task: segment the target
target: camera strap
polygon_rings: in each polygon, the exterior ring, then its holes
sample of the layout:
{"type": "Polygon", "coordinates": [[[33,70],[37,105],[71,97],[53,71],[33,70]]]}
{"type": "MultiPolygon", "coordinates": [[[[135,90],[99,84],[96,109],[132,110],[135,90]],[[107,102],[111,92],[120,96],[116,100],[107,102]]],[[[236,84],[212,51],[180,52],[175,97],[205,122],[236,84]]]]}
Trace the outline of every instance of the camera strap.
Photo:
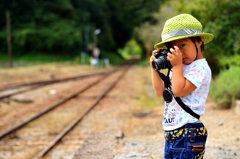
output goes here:
{"type": "Polygon", "coordinates": [[[193,110],[183,103],[180,97],[175,97],[173,93],[172,92],[171,87],[171,83],[169,75],[171,70],[169,67],[168,71],[167,76],[162,73],[161,73],[158,71],[157,71],[160,77],[164,82],[165,89],[163,93],[164,98],[166,102],[171,102],[172,100],[172,96],[174,97],[177,102],[182,108],[183,109],[188,113],[194,117],[198,119],[200,118],[200,115],[196,114],[193,110]]]}

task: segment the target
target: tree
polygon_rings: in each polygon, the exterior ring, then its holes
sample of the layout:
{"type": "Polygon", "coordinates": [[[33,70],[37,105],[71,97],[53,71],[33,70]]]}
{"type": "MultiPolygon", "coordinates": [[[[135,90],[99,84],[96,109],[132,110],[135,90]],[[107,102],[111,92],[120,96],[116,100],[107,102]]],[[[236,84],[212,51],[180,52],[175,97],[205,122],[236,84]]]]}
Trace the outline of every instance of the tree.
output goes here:
{"type": "Polygon", "coordinates": [[[9,67],[13,67],[12,56],[12,49],[11,34],[11,27],[10,22],[11,24],[10,13],[10,12],[7,8],[6,13],[6,26],[7,30],[6,28],[7,32],[7,43],[8,53],[9,63],[9,67]]]}
{"type": "Polygon", "coordinates": [[[239,54],[240,48],[240,29],[239,27],[240,23],[239,19],[240,19],[239,11],[240,5],[240,1],[222,0],[204,0],[191,2],[184,0],[179,7],[179,11],[187,11],[196,17],[200,21],[204,24],[204,31],[212,33],[215,37],[212,42],[206,45],[206,49],[207,51],[205,55],[208,59],[208,60],[214,71],[219,71],[221,66],[219,63],[220,57],[227,58],[235,54],[239,54]],[[189,7],[183,7],[187,5],[189,7]]]}
{"type": "Polygon", "coordinates": [[[222,60],[229,59],[229,57],[236,54],[240,54],[240,27],[239,29],[240,21],[239,22],[240,16],[239,11],[240,5],[240,1],[222,0],[201,0],[197,1],[187,0],[170,0],[162,4],[159,14],[156,14],[158,21],[157,25],[153,26],[146,23],[140,27],[138,33],[143,40],[151,42],[151,46],[160,41],[161,32],[165,21],[170,18],[178,14],[185,13],[191,14],[199,20],[203,25],[203,31],[206,32],[212,33],[215,37],[212,42],[206,45],[204,53],[214,72],[216,71],[218,72],[221,67],[222,60]]]}
{"type": "MultiPolygon", "coordinates": [[[[153,14],[151,13],[158,11],[161,1],[157,0],[131,0],[127,1],[123,0],[114,1],[110,0],[54,0],[50,1],[40,0],[36,1],[20,0],[17,1],[11,0],[7,2],[9,3],[12,20],[11,26],[12,30],[12,37],[14,54],[27,54],[39,52],[44,52],[50,54],[76,54],[80,49],[84,50],[85,44],[84,34],[87,27],[89,30],[89,40],[93,42],[93,33],[96,28],[100,28],[102,33],[98,35],[99,46],[102,50],[114,52],[119,48],[122,48],[129,40],[132,36],[133,31],[135,27],[140,26],[143,22],[150,21],[154,21],[153,14]]],[[[0,18],[0,40],[6,39],[5,22],[0,18]]],[[[0,3],[0,9],[6,10],[6,3],[0,3]]],[[[6,47],[6,43],[2,43],[0,47],[1,52],[5,52],[3,48],[6,47]]],[[[0,15],[5,15],[5,12],[0,11],[0,15]]]]}

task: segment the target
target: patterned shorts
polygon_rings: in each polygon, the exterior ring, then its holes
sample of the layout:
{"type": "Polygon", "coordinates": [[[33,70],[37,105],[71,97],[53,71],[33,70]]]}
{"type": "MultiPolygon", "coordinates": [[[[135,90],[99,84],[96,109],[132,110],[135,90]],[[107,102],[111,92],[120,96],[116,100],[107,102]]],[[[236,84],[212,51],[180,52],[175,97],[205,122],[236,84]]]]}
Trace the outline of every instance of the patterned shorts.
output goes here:
{"type": "Polygon", "coordinates": [[[182,127],[175,130],[169,131],[165,131],[164,133],[166,142],[165,143],[165,154],[164,152],[165,159],[202,159],[204,155],[205,149],[205,145],[207,138],[207,130],[203,124],[201,123],[196,123],[192,124],[187,124],[182,127]]]}

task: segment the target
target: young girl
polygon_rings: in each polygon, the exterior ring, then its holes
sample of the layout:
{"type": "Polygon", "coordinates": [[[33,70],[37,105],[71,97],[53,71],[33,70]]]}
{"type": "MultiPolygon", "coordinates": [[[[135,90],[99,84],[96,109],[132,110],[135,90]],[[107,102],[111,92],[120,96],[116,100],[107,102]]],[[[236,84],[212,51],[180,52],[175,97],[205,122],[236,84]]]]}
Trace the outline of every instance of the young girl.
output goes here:
{"type": "MultiPolygon", "coordinates": [[[[161,49],[168,49],[170,52],[167,57],[172,66],[172,71],[170,76],[171,82],[172,93],[175,97],[179,97],[185,105],[189,107],[192,111],[200,116],[204,115],[205,108],[205,104],[208,94],[211,78],[211,71],[205,58],[203,57],[202,52],[206,43],[210,42],[213,38],[212,34],[202,32],[202,24],[195,18],[188,14],[181,14],[166,21],[162,33],[162,42],[156,44],[155,47],[158,50],[154,50],[150,59],[150,64],[152,65],[152,61],[156,59],[153,55],[161,49]]],[[[174,98],[173,98],[171,102],[165,102],[164,113],[164,118],[162,122],[165,134],[165,151],[164,155],[165,159],[195,159],[203,158],[205,149],[205,145],[207,137],[207,130],[201,121],[184,110],[182,108],[174,98]]],[[[158,96],[162,96],[165,88],[164,83],[161,79],[158,72],[154,70],[152,66],[152,82],[155,91],[158,96]]]]}

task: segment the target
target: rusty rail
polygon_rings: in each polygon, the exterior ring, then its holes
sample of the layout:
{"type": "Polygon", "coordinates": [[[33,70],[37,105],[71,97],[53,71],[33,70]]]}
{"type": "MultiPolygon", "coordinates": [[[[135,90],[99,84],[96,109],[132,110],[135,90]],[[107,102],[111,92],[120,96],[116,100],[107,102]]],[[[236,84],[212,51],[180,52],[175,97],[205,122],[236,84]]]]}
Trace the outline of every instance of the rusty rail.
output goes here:
{"type": "Polygon", "coordinates": [[[91,110],[98,104],[100,100],[104,98],[109,91],[120,81],[126,72],[130,67],[126,68],[124,70],[119,76],[116,81],[113,82],[102,94],[97,97],[91,105],[89,105],[87,109],[86,109],[74,120],[60,133],[56,136],[54,140],[48,144],[45,148],[36,155],[33,159],[37,159],[41,158],[51,150],[62,138],[78,124],[90,111],[91,110]]]}
{"type": "Polygon", "coordinates": [[[111,70],[113,71],[99,73],[84,75],[77,76],[73,77],[64,78],[62,79],[48,80],[38,81],[27,83],[23,83],[14,85],[10,85],[3,88],[1,90],[18,89],[19,89],[19,90],[15,92],[7,94],[0,96],[0,100],[5,98],[9,98],[11,96],[28,91],[32,90],[48,85],[56,83],[64,82],[72,80],[77,80],[81,79],[95,76],[99,75],[103,75],[103,76],[111,72],[115,71],[116,70],[111,70]],[[23,90],[20,89],[21,87],[29,87],[23,90]]]}
{"type": "Polygon", "coordinates": [[[66,97],[52,105],[51,105],[47,108],[32,116],[20,123],[5,131],[1,133],[0,134],[0,139],[13,132],[27,124],[43,115],[52,110],[58,106],[69,100],[73,98],[79,94],[85,91],[98,83],[102,80],[106,78],[109,75],[113,73],[114,72],[109,72],[104,75],[106,76],[104,76],[100,79],[99,79],[92,83],[88,85],[79,91],[76,92],[67,97],[66,97]]]}
{"type": "Polygon", "coordinates": [[[34,159],[37,159],[42,157],[50,151],[59,141],[81,121],[92,109],[93,107],[97,105],[100,100],[105,97],[108,92],[120,81],[126,72],[130,67],[136,63],[136,61],[130,61],[120,66],[121,69],[115,69],[106,73],[102,73],[102,78],[97,80],[78,91],[74,93],[67,97],[66,97],[52,105],[29,118],[7,130],[1,133],[0,134],[0,139],[13,132],[19,129],[25,125],[45,114],[50,111],[54,109],[58,106],[75,97],[79,94],[85,91],[98,83],[116,71],[123,70],[123,71],[119,76],[116,81],[113,82],[101,95],[97,97],[93,103],[86,109],[82,112],[81,112],[79,116],[70,123],[62,132],[58,134],[54,140],[47,145],[42,151],[38,153],[34,159]]]}

